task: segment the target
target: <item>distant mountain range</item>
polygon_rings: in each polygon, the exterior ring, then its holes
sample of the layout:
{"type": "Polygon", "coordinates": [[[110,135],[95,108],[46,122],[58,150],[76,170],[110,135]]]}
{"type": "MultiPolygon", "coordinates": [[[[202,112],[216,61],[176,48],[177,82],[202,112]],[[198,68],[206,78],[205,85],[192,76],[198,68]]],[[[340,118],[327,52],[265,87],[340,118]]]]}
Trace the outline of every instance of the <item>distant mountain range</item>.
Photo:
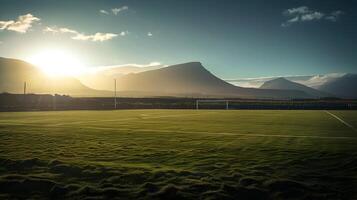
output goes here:
{"type": "MultiPolygon", "coordinates": [[[[204,68],[200,62],[193,62],[169,66],[155,65],[147,67],[129,66],[112,67],[102,68],[93,73],[84,74],[77,79],[72,77],[59,77],[55,78],[49,77],[42,73],[37,67],[20,60],[4,58],[0,58],[0,92],[19,93],[23,93],[23,82],[27,81],[29,93],[50,93],[67,94],[73,96],[112,96],[114,87],[114,78],[117,82],[117,90],[118,96],[145,97],[152,96],[202,97],[233,98],[272,98],[277,99],[300,98],[313,98],[333,96],[352,98],[357,98],[355,86],[357,78],[356,75],[349,74],[329,79],[315,88],[308,87],[298,82],[301,78],[295,82],[284,78],[271,79],[262,84],[261,88],[246,88],[233,85],[217,77],[204,68]]],[[[302,78],[306,81],[311,80],[314,76],[306,77],[302,78]]]]}
{"type": "Polygon", "coordinates": [[[232,79],[226,81],[238,86],[243,86],[256,88],[283,89],[295,89],[303,91],[307,93],[316,97],[332,96],[342,98],[357,98],[357,74],[335,73],[333,74],[304,76],[269,77],[259,78],[232,79]]]}
{"type": "Polygon", "coordinates": [[[133,73],[118,77],[117,80],[117,87],[119,91],[131,91],[132,93],[143,94],[154,96],[174,96],[197,97],[230,97],[253,98],[289,98],[293,97],[300,98],[307,98],[311,96],[301,91],[287,90],[269,90],[245,88],[234,86],[222,80],[215,76],[203,67],[201,63],[197,62],[189,62],[191,63],[186,63],[138,73],[133,73]]]}
{"type": "Polygon", "coordinates": [[[319,98],[324,97],[328,97],[335,96],[306,86],[302,84],[298,83],[288,80],[285,78],[277,78],[272,80],[267,81],[261,86],[259,87],[262,89],[273,89],[292,90],[297,90],[302,91],[314,97],[319,98]]]}
{"type": "Polygon", "coordinates": [[[336,79],[341,77],[345,75],[344,73],[331,73],[333,74],[319,75],[303,75],[289,76],[267,77],[250,78],[230,79],[226,79],[226,81],[232,84],[243,87],[247,87],[258,88],[264,84],[267,81],[273,80],[279,78],[284,78],[290,81],[302,84],[309,87],[317,89],[320,86],[328,82],[336,79]]]}

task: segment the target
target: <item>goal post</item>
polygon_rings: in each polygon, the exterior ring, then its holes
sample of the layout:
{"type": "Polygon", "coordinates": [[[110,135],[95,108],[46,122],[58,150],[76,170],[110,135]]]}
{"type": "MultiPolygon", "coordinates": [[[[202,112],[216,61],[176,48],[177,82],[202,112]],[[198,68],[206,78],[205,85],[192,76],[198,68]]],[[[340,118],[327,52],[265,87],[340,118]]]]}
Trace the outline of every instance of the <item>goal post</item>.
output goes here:
{"type": "Polygon", "coordinates": [[[199,110],[200,108],[200,102],[201,104],[201,105],[205,103],[208,104],[215,104],[215,105],[220,103],[224,105],[224,109],[227,110],[229,110],[229,100],[221,100],[217,99],[213,100],[203,99],[205,100],[196,100],[195,106],[196,104],[196,110],[199,110]]]}

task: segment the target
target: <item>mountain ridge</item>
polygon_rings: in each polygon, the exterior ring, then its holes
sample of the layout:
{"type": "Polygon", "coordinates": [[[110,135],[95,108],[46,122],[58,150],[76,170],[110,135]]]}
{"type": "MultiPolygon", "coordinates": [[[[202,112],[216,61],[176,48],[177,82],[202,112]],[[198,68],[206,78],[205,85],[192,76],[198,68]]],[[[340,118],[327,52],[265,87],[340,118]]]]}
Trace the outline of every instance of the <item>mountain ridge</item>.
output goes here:
{"type": "Polygon", "coordinates": [[[117,80],[118,84],[118,90],[143,91],[147,92],[160,93],[174,92],[178,94],[192,94],[211,95],[225,97],[259,98],[287,98],[291,97],[302,98],[307,98],[311,96],[299,91],[266,90],[245,88],[235,86],[217,77],[206,69],[200,62],[189,62],[186,63],[174,65],[159,69],[134,74],[130,74],[121,77],[117,80]]]}
{"type": "MultiPolygon", "coordinates": [[[[219,78],[206,69],[200,62],[190,62],[137,73],[130,73],[117,78],[117,95],[126,96],[144,97],[163,96],[194,97],[205,98],[250,98],[273,99],[308,98],[312,98],[312,96],[301,91],[295,90],[261,89],[237,87],[219,78]]],[[[0,61],[0,92],[23,93],[23,82],[27,80],[29,87],[29,92],[36,93],[52,93],[65,94],[73,96],[113,96],[114,80],[109,77],[104,77],[109,86],[103,90],[95,90],[83,84],[78,79],[67,77],[63,78],[51,79],[34,66],[21,60],[1,58],[0,61]]]]}
{"type": "Polygon", "coordinates": [[[348,73],[343,76],[339,78],[330,81],[318,87],[321,91],[323,91],[331,93],[343,98],[357,98],[357,74],[348,73]]]}
{"type": "Polygon", "coordinates": [[[280,77],[275,79],[264,82],[262,86],[259,87],[262,89],[273,89],[292,90],[299,90],[318,98],[324,97],[328,97],[333,96],[313,88],[311,88],[302,84],[288,80],[287,79],[283,77],[280,77]]]}

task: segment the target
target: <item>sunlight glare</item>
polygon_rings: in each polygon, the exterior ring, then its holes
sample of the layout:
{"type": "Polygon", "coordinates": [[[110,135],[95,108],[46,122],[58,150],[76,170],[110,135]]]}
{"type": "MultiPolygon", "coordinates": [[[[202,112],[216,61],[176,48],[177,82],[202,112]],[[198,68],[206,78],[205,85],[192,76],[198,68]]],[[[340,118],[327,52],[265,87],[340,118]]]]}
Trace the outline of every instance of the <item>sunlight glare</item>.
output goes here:
{"type": "Polygon", "coordinates": [[[45,73],[48,75],[53,76],[74,76],[79,75],[85,71],[85,68],[83,64],[76,56],[71,53],[67,51],[54,49],[48,49],[50,50],[45,50],[31,56],[28,60],[30,63],[38,67],[45,73]]]}

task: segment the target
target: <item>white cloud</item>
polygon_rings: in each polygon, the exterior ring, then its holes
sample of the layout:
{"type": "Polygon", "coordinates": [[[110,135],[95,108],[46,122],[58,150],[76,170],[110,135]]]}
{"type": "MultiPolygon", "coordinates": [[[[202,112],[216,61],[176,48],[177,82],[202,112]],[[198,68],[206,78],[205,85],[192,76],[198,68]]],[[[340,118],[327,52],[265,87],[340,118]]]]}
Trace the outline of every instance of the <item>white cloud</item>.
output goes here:
{"type": "Polygon", "coordinates": [[[309,8],[305,6],[302,6],[300,7],[288,9],[285,11],[284,12],[285,15],[293,15],[300,14],[304,14],[309,12],[309,8]]]}
{"type": "Polygon", "coordinates": [[[337,11],[335,11],[330,14],[331,15],[326,16],[326,19],[332,21],[332,22],[336,22],[340,16],[344,14],[344,12],[339,10],[337,11]]]}
{"type": "Polygon", "coordinates": [[[105,10],[100,10],[99,12],[106,15],[109,15],[109,12],[105,10]]]}
{"type": "Polygon", "coordinates": [[[150,31],[149,33],[148,31],[147,36],[152,37],[153,35],[150,31]]]}
{"type": "Polygon", "coordinates": [[[21,33],[25,33],[31,28],[33,23],[40,20],[41,19],[34,16],[31,14],[25,14],[27,15],[22,15],[18,17],[17,21],[12,20],[6,21],[0,21],[0,30],[8,30],[17,32],[21,33]]]}
{"type": "Polygon", "coordinates": [[[67,33],[78,34],[78,32],[74,30],[66,28],[60,28],[59,31],[63,33],[67,33]]]}
{"type": "Polygon", "coordinates": [[[116,8],[111,9],[112,13],[115,15],[117,15],[121,12],[125,10],[128,10],[130,8],[127,6],[122,6],[124,7],[116,8]]]}
{"type": "Polygon", "coordinates": [[[110,15],[110,14],[117,15],[121,12],[129,9],[129,7],[127,6],[123,6],[118,8],[113,8],[108,11],[103,9],[99,10],[99,11],[101,14],[110,15]]]}
{"type": "Polygon", "coordinates": [[[74,40],[91,41],[95,42],[99,41],[102,42],[108,40],[110,40],[118,36],[118,34],[112,33],[101,33],[99,32],[91,35],[87,35],[79,32],[75,30],[67,28],[59,28],[53,27],[55,28],[47,27],[42,31],[46,32],[55,33],[53,34],[60,33],[66,33],[74,35],[70,38],[74,40]]]}
{"type": "Polygon", "coordinates": [[[282,26],[285,27],[290,26],[290,24],[297,22],[300,20],[299,16],[297,16],[291,19],[287,20],[287,22],[283,23],[282,26]]]}
{"type": "Polygon", "coordinates": [[[300,7],[288,9],[283,12],[283,15],[288,18],[285,22],[280,25],[283,27],[287,27],[293,24],[298,22],[315,21],[323,20],[328,20],[332,22],[336,22],[338,19],[343,13],[342,11],[334,11],[330,13],[332,14],[326,15],[325,13],[318,11],[312,10],[306,6],[300,6],[300,7]]]}
{"type": "Polygon", "coordinates": [[[307,21],[320,20],[323,16],[324,18],[324,14],[320,12],[311,12],[313,13],[308,13],[301,16],[301,20],[303,21],[307,21]]]}
{"type": "Polygon", "coordinates": [[[10,20],[12,21],[0,21],[0,29],[2,30],[7,29],[7,27],[14,23],[14,21],[10,20]]]}
{"type": "Polygon", "coordinates": [[[122,33],[121,31],[119,35],[121,36],[125,36],[129,34],[129,31],[122,31],[122,33]]]}
{"type": "Polygon", "coordinates": [[[345,75],[345,73],[330,73],[332,74],[320,75],[316,75],[305,81],[295,81],[308,86],[311,87],[318,89],[319,87],[320,86],[328,82],[332,81],[345,75]]]}
{"type": "Polygon", "coordinates": [[[59,31],[55,29],[50,27],[45,27],[47,28],[43,29],[43,32],[56,33],[60,32],[59,31]]]}
{"type": "Polygon", "coordinates": [[[92,35],[77,34],[71,38],[75,40],[92,41],[96,42],[97,41],[103,42],[104,41],[113,39],[113,38],[118,36],[117,34],[111,33],[96,33],[92,35]]]}

